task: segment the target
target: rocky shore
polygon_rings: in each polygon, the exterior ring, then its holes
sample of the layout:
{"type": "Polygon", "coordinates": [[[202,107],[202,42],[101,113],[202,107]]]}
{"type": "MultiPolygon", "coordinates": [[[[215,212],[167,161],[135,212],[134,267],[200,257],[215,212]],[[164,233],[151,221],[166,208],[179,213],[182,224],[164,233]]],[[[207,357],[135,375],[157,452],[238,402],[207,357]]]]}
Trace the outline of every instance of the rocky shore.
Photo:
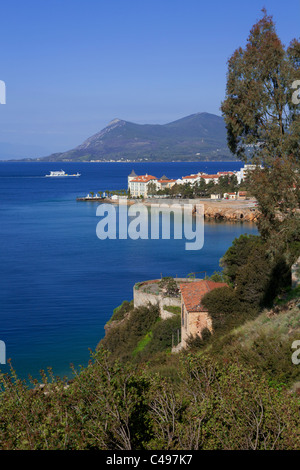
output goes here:
{"type": "Polygon", "coordinates": [[[162,204],[167,205],[170,207],[175,204],[182,206],[185,204],[193,204],[195,213],[197,209],[197,205],[201,204],[204,208],[204,218],[210,220],[237,221],[241,222],[245,221],[250,222],[255,222],[258,220],[259,214],[256,204],[254,200],[226,200],[196,199],[167,199],[161,198],[135,199],[117,199],[93,197],[82,197],[77,199],[77,201],[98,202],[98,203],[123,204],[132,205],[138,203],[142,203],[145,205],[150,206],[153,204],[162,204]]]}
{"type": "Polygon", "coordinates": [[[207,219],[221,220],[234,221],[239,221],[256,222],[259,216],[259,212],[257,208],[254,203],[250,203],[247,201],[220,201],[219,203],[213,202],[214,203],[208,202],[203,202],[204,208],[204,217],[207,219]]]}

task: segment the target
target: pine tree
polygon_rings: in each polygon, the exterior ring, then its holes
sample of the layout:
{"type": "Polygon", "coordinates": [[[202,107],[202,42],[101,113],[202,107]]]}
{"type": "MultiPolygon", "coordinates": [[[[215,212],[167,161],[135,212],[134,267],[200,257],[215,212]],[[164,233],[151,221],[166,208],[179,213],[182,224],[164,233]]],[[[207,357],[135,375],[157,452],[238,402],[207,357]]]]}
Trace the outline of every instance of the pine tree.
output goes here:
{"type": "Polygon", "coordinates": [[[295,86],[300,78],[300,42],[294,38],[287,49],[277,35],[272,17],[263,9],[263,16],[251,29],[245,48],[238,48],[228,62],[226,96],[221,106],[227,129],[228,147],[239,159],[247,163],[251,162],[257,165],[257,169],[250,174],[250,192],[257,198],[260,211],[259,229],[263,238],[270,241],[270,246],[275,251],[285,249],[292,243],[300,239],[300,224],[299,215],[300,193],[300,105],[295,98],[295,86]]]}

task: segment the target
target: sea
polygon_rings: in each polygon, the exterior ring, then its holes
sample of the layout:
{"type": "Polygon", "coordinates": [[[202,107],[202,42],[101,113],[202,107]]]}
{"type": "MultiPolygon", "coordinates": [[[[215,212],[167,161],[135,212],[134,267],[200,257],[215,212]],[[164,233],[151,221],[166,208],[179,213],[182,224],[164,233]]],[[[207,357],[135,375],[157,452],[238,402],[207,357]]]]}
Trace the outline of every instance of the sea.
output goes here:
{"type": "Polygon", "coordinates": [[[220,271],[220,259],[236,238],[245,233],[258,234],[255,224],[244,222],[204,222],[204,246],[199,250],[185,250],[185,240],[117,239],[100,240],[95,231],[100,218],[96,214],[98,203],[80,202],[75,199],[93,192],[127,188],[127,177],[133,169],[138,174],[149,174],[159,177],[177,178],[201,171],[211,174],[220,171],[239,170],[243,165],[239,162],[155,162],[132,163],[110,162],[79,162],[0,162],[0,340],[6,349],[5,364],[0,365],[1,373],[10,373],[11,365],[19,378],[27,380],[30,375],[40,381],[40,371],[46,371],[51,368],[54,376],[72,378],[73,374],[71,365],[78,369],[87,365],[93,352],[105,333],[104,327],[116,307],[124,300],[132,301],[134,284],[141,281],[160,278],[165,276],[184,277],[193,272],[199,278],[220,271]],[[62,170],[70,174],[81,172],[80,178],[45,178],[49,171],[62,170]]]}

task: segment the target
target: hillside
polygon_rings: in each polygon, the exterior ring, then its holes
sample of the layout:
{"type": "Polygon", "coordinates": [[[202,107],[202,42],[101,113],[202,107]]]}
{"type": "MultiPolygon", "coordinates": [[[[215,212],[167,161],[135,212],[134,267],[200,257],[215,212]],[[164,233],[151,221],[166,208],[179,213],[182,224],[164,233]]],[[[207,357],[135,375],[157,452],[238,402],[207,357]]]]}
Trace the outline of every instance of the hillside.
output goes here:
{"type": "Polygon", "coordinates": [[[227,148],[226,130],[223,118],[214,114],[204,113],[197,113],[164,125],[138,124],[118,119],[112,120],[104,129],[87,139],[80,145],[66,152],[53,154],[41,159],[45,161],[83,161],[98,160],[102,161],[119,160],[144,161],[144,160],[163,161],[229,161],[236,160],[227,148]]]}

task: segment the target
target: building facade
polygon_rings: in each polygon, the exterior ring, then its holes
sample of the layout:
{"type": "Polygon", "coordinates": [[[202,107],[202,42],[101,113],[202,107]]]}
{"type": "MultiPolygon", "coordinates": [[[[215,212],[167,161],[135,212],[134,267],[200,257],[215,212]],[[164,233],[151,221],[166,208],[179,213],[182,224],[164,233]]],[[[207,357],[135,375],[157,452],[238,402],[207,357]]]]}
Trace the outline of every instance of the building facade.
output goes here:
{"type": "Polygon", "coordinates": [[[209,315],[208,312],[201,303],[203,296],[209,292],[217,288],[226,287],[227,283],[222,283],[205,280],[195,281],[196,282],[185,283],[180,285],[181,297],[181,348],[186,348],[188,339],[197,336],[201,337],[203,330],[207,328],[212,332],[213,331],[212,320],[209,315]]]}

